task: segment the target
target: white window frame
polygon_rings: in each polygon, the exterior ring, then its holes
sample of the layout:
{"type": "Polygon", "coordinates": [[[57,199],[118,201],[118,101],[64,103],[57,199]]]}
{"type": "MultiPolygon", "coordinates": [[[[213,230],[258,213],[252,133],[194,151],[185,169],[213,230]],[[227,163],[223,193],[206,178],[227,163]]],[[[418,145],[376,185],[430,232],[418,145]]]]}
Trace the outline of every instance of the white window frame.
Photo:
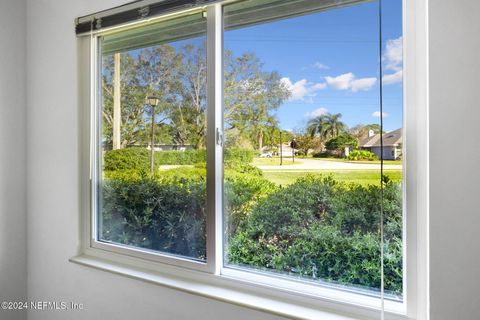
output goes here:
{"type": "MultiPolygon", "coordinates": [[[[223,147],[219,144],[208,143],[207,176],[207,228],[207,240],[207,263],[149,250],[101,242],[96,240],[97,182],[95,177],[99,171],[100,139],[101,131],[99,127],[101,112],[100,91],[100,67],[98,36],[123,28],[166,18],[164,16],[92,33],[90,37],[79,37],[79,67],[80,85],[79,96],[81,133],[80,138],[82,167],[80,171],[81,189],[81,201],[80,205],[82,237],[78,255],[70,260],[74,262],[148,281],[209,297],[289,317],[307,318],[342,319],[379,318],[381,304],[379,298],[357,293],[353,290],[340,290],[334,286],[314,285],[280,276],[223,266],[223,147]]],[[[403,0],[404,74],[404,180],[406,184],[404,199],[404,237],[404,298],[402,303],[385,300],[385,319],[428,319],[428,116],[427,0],[403,0]]],[[[216,141],[223,130],[223,5],[231,0],[202,7],[207,11],[207,108],[215,111],[207,113],[207,141],[216,141]]],[[[199,10],[199,7],[170,14],[169,17],[199,10]]]]}

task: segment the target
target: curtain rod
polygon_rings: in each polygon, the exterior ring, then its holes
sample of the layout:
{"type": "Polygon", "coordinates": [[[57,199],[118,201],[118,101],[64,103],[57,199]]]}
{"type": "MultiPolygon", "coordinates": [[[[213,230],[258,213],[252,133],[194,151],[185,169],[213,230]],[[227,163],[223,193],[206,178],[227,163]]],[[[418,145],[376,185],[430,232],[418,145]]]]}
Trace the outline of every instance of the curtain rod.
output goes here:
{"type": "MultiPolygon", "coordinates": [[[[203,6],[217,2],[230,2],[223,0],[137,0],[123,5],[75,19],[75,29],[77,35],[86,34],[97,31],[122,25],[128,23],[137,22],[165,14],[178,12],[203,6]]],[[[375,1],[373,0],[317,0],[315,1],[307,1],[310,5],[311,9],[316,9],[327,10],[333,8],[337,8],[341,5],[347,6],[357,3],[375,1]]],[[[279,0],[271,3],[280,2],[286,11],[280,16],[287,16],[290,14],[298,14],[304,11],[295,4],[303,0],[295,0],[290,3],[279,0]]],[[[249,21],[253,18],[248,13],[236,20],[235,25],[241,26],[243,20],[249,21]]],[[[239,16],[243,15],[240,12],[239,16]]]]}
{"type": "Polygon", "coordinates": [[[182,10],[212,3],[219,1],[220,0],[165,0],[161,1],[157,0],[136,0],[123,5],[84,16],[75,19],[75,31],[77,35],[99,30],[105,28],[117,26],[125,23],[148,18],[165,13],[182,10]]]}

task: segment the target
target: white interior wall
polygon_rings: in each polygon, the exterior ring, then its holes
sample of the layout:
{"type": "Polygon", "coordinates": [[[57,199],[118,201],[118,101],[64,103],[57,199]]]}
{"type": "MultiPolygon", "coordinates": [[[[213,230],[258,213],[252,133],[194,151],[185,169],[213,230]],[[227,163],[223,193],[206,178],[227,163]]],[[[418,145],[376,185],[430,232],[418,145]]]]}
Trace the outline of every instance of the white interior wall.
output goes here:
{"type": "MultiPolygon", "coordinates": [[[[25,121],[26,114],[25,81],[25,23],[25,0],[1,0],[0,5],[0,44],[3,48],[0,52],[0,301],[24,301],[27,296],[27,279],[26,260],[27,256],[26,223],[26,197],[25,192],[26,170],[25,121]]],[[[4,311],[0,310],[0,320],[7,316],[9,320],[26,319],[26,312],[4,311]]]]}
{"type": "Polygon", "coordinates": [[[464,319],[469,320],[480,319],[480,251],[479,247],[480,221],[480,98],[479,81],[480,21],[478,17],[480,10],[480,2],[469,0],[431,0],[429,17],[430,43],[430,184],[430,273],[431,319],[436,320],[464,319]]]}

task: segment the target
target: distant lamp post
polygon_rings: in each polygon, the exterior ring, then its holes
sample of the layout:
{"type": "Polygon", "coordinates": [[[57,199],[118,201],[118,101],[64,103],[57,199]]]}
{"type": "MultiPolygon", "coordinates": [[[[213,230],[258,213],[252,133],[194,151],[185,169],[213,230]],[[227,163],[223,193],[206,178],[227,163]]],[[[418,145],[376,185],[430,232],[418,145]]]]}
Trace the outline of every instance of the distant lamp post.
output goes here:
{"type": "Polygon", "coordinates": [[[146,101],[149,106],[150,106],[151,110],[151,134],[150,145],[151,149],[150,160],[151,173],[153,176],[154,170],[154,134],[155,114],[155,107],[157,107],[159,103],[159,98],[155,96],[148,96],[146,101]]]}
{"type": "Polygon", "coordinates": [[[282,142],[283,144],[282,139],[282,132],[280,129],[280,164],[282,167],[283,163],[283,153],[282,142]]]}
{"type": "Polygon", "coordinates": [[[295,160],[295,150],[297,149],[298,145],[298,144],[295,138],[293,138],[292,142],[291,140],[290,146],[292,149],[292,157],[294,163],[295,160]]]}

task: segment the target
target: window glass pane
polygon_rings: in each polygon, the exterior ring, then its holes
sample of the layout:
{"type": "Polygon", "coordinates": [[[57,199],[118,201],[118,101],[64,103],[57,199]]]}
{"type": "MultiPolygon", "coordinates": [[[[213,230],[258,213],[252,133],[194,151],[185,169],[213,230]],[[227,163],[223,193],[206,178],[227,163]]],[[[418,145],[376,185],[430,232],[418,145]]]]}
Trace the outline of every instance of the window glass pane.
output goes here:
{"type": "Polygon", "coordinates": [[[98,240],[137,248],[186,257],[202,261],[206,259],[205,225],[206,185],[206,19],[199,13],[105,36],[101,42],[101,83],[102,87],[101,120],[101,171],[99,177],[98,240]]]}
{"type": "Polygon", "coordinates": [[[385,285],[385,289],[390,298],[403,299],[403,291],[400,284],[403,274],[402,252],[403,248],[403,190],[405,189],[403,159],[404,154],[403,131],[403,47],[402,24],[402,0],[382,1],[382,61],[383,71],[382,78],[383,100],[383,125],[384,129],[383,142],[384,176],[391,178],[384,182],[385,189],[384,200],[384,227],[385,233],[384,240],[385,285]]]}
{"type": "MultiPolygon", "coordinates": [[[[290,12],[282,7],[292,5],[291,1],[244,1],[225,6],[224,102],[225,152],[225,202],[226,266],[311,282],[351,288],[370,294],[379,294],[381,284],[380,219],[383,205],[385,221],[385,288],[389,298],[398,299],[402,297],[402,163],[401,158],[402,98],[401,75],[396,75],[395,81],[384,79],[387,106],[391,114],[384,110],[384,156],[383,203],[381,190],[380,105],[380,60],[388,67],[388,75],[401,70],[401,50],[379,56],[379,31],[378,2],[344,1],[296,1],[290,12]]],[[[385,10],[389,13],[384,34],[391,40],[401,37],[401,0],[385,1],[385,10]]]]}

